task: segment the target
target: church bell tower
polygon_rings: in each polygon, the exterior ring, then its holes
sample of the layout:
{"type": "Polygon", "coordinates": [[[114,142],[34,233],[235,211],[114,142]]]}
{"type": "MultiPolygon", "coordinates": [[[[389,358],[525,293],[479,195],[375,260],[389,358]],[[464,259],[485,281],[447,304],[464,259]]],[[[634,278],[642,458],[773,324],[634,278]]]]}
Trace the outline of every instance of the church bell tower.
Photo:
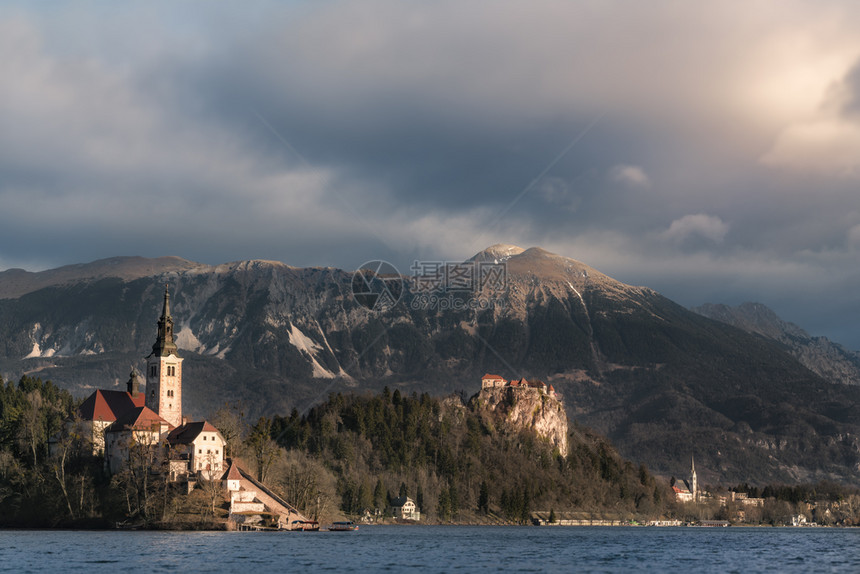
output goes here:
{"type": "Polygon", "coordinates": [[[692,496],[694,501],[698,501],[698,487],[697,474],[695,468],[695,464],[694,457],[691,456],[691,484],[690,484],[692,496]]]}
{"type": "Polygon", "coordinates": [[[147,357],[146,396],[145,402],[146,406],[158,414],[176,428],[182,424],[182,410],[181,406],[182,390],[182,363],[183,359],[178,356],[177,347],[174,341],[173,322],[170,312],[170,298],[168,288],[165,284],[163,307],[161,316],[158,321],[158,330],[157,339],[152,348],[152,353],[147,357]]]}

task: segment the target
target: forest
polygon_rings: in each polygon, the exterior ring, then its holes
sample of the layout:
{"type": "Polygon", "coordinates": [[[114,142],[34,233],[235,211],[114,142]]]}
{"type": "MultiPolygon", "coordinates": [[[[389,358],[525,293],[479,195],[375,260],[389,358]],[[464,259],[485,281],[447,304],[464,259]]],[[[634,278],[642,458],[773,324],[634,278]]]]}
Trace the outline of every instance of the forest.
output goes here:
{"type": "MultiPolygon", "coordinates": [[[[499,424],[477,403],[456,395],[443,398],[413,393],[407,396],[387,388],[376,394],[334,394],[308,411],[248,421],[241,404],[226,404],[208,417],[227,440],[227,452],[311,518],[327,521],[348,517],[369,522],[392,522],[390,502],[396,496],[410,496],[422,512],[422,523],[529,524],[534,512],[637,523],[659,518],[689,521],[723,517],[736,522],[739,504],[719,505],[716,497],[697,504],[677,504],[667,479],[652,475],[644,465],[624,460],[606,439],[584,427],[572,423],[567,456],[529,430],[499,424]]],[[[17,383],[0,381],[0,527],[67,527],[222,528],[227,508],[218,481],[200,481],[190,494],[166,479],[167,473],[151,472],[155,460],[144,451],[121,472],[109,477],[87,441],[69,431],[79,401],[49,381],[24,375],[17,383]]],[[[822,524],[860,524],[860,494],[855,488],[828,482],[812,485],[737,485],[731,489],[766,499],[762,508],[746,509],[744,521],[768,524],[785,524],[793,515],[804,514],[822,524]]],[[[721,487],[708,487],[717,495],[729,491],[721,487]]]]}

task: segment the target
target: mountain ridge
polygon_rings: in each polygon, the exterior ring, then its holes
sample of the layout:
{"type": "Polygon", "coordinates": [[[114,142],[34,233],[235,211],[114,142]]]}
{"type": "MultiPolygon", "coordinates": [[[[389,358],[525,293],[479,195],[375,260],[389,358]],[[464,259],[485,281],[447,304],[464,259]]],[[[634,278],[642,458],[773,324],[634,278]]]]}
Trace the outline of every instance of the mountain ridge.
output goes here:
{"type": "MultiPolygon", "coordinates": [[[[624,454],[663,474],[678,473],[694,453],[703,480],[787,481],[826,478],[855,481],[860,458],[859,388],[831,384],[805,367],[779,343],[694,313],[649,288],[624,284],[580,262],[542,250],[494,246],[474,256],[505,268],[505,283],[485,297],[486,306],[429,306],[406,280],[401,302],[389,310],[373,311],[358,303],[352,293],[352,272],[326,267],[301,268],[260,260],[213,266],[169,260],[155,274],[132,278],[98,276],[69,281],[67,272],[61,281],[0,302],[0,370],[7,379],[32,371],[82,395],[89,389],[118,385],[151,345],[165,280],[170,283],[177,341],[186,359],[184,396],[205,415],[228,401],[242,400],[251,416],[305,410],[332,392],[389,388],[439,394],[478,389],[483,372],[499,372],[507,378],[543,379],[556,386],[572,419],[606,434],[624,454]]],[[[444,292],[451,301],[467,301],[469,294],[444,292]]],[[[8,276],[0,273],[0,293],[8,276]]],[[[138,259],[129,266],[143,269],[138,259]]]]}
{"type": "Polygon", "coordinates": [[[696,313],[720,321],[780,343],[805,366],[820,376],[832,382],[853,385],[860,385],[860,353],[849,350],[825,337],[814,337],[797,325],[783,320],[771,309],[761,303],[747,302],[735,307],[722,304],[713,304],[707,303],[691,309],[696,313]]]}

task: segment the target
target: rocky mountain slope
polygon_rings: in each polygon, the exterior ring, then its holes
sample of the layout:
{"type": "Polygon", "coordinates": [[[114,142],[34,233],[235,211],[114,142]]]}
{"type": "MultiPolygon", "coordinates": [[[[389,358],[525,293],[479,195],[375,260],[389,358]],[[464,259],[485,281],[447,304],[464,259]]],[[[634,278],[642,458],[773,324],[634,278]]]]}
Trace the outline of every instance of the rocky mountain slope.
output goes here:
{"type": "Polygon", "coordinates": [[[228,401],[242,401],[249,416],[304,410],[337,390],[396,388],[404,392],[477,392],[482,372],[496,372],[508,378],[542,379],[556,387],[572,419],[608,435],[624,455],[667,475],[683,473],[694,453],[702,481],[786,481],[828,478],[857,481],[860,458],[860,387],[830,384],[786,352],[784,345],[689,311],[647,288],[625,285],[580,262],[536,248],[494,246],[474,256],[463,268],[472,268],[478,280],[464,287],[465,278],[452,271],[444,288],[405,276],[395,305],[374,311],[354,298],[354,273],[330,268],[298,268],[265,260],[208,266],[173,258],[150,260],[119,258],[34,274],[9,271],[0,274],[0,370],[7,379],[34,372],[82,395],[97,387],[120,386],[132,364],[139,367],[153,341],[164,283],[170,284],[178,344],[185,357],[185,406],[191,415],[205,415],[228,401]]]}
{"type": "Polygon", "coordinates": [[[707,304],[691,309],[696,313],[734,326],[750,333],[756,334],[779,343],[805,366],[826,380],[840,384],[860,385],[860,353],[849,350],[825,337],[814,337],[795,324],[783,320],[768,307],[760,303],[747,302],[734,307],[722,304],[707,304]]]}

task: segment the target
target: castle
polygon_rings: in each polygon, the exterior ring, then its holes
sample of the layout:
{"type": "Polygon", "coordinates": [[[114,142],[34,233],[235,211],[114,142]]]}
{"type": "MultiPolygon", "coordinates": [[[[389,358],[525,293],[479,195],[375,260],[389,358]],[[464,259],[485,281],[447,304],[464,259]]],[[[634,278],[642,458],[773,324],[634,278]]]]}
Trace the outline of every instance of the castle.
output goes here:
{"type": "Polygon", "coordinates": [[[166,475],[167,481],[187,483],[190,491],[199,480],[220,481],[224,488],[224,498],[230,502],[230,517],[238,523],[250,516],[266,513],[277,515],[280,528],[288,528],[306,520],[299,512],[225,455],[226,441],[216,427],[206,421],[191,422],[182,414],[182,362],[174,338],[174,322],[171,315],[169,288],[165,286],[162,310],[157,323],[157,337],[147,358],[144,390],[133,368],[124,391],[98,389],[86,398],[78,409],[73,424],[91,441],[93,454],[104,457],[105,470],[115,475],[142,453],[146,454],[150,472],[166,475]]]}
{"type": "Polygon", "coordinates": [[[517,389],[522,389],[529,388],[536,389],[554,398],[559,399],[553,386],[539,380],[530,381],[524,378],[517,380],[508,381],[501,376],[488,373],[482,376],[482,389],[495,388],[502,388],[507,387],[517,389]]]}

